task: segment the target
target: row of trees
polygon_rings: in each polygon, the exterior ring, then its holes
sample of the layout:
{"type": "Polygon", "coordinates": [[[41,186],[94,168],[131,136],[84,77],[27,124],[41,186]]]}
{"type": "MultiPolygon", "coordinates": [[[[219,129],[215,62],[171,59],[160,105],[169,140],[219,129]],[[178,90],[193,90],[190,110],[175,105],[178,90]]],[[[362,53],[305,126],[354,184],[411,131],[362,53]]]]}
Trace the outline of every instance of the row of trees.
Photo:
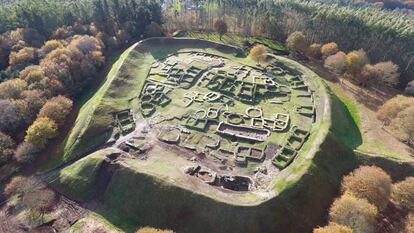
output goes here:
{"type": "Polygon", "coordinates": [[[64,25],[72,25],[77,22],[84,24],[89,24],[93,22],[100,22],[101,25],[105,25],[110,27],[114,23],[122,26],[127,25],[130,33],[134,35],[139,35],[145,29],[145,25],[149,24],[148,21],[161,22],[161,9],[158,1],[154,0],[78,0],[74,1],[58,0],[21,0],[14,1],[9,4],[1,4],[0,9],[0,33],[2,33],[13,30],[17,28],[32,28],[38,31],[43,35],[49,36],[55,29],[64,25]]]}
{"type": "Polygon", "coordinates": [[[335,41],[343,50],[350,51],[362,48],[368,55],[373,63],[388,60],[392,61],[400,67],[401,76],[399,81],[400,85],[404,85],[414,77],[414,43],[411,39],[414,35],[414,19],[401,12],[392,11],[386,11],[371,7],[358,8],[347,5],[334,4],[330,1],[272,0],[205,0],[201,1],[192,1],[193,5],[189,7],[165,7],[167,20],[166,27],[171,30],[180,29],[190,29],[213,30],[215,19],[225,18],[229,31],[246,35],[253,35],[268,37],[283,41],[294,31],[302,31],[309,41],[320,43],[335,41]]]}
{"type": "Polygon", "coordinates": [[[409,177],[402,181],[392,184],[392,180],[388,174],[380,168],[373,166],[362,166],[343,178],[341,188],[342,196],[335,200],[331,206],[329,212],[329,223],[327,226],[314,229],[314,233],[365,233],[384,232],[385,228],[389,232],[409,233],[414,231],[414,177],[409,177]],[[388,214],[398,214],[397,220],[393,219],[388,214]],[[393,209],[393,211],[387,211],[387,207],[393,209]]]}
{"type": "Polygon", "coordinates": [[[373,0],[367,0],[369,1],[364,1],[374,6],[379,8],[390,9],[388,10],[401,9],[408,9],[413,10],[414,8],[414,1],[410,0],[377,0],[371,1],[373,0]]]}
{"type": "Polygon", "coordinates": [[[348,53],[339,50],[338,45],[334,42],[330,42],[322,45],[318,43],[309,44],[307,39],[304,33],[297,31],[289,35],[286,41],[287,47],[293,51],[299,52],[315,59],[320,59],[324,60],[324,66],[335,73],[343,77],[357,82],[363,86],[375,85],[378,86],[382,84],[390,86],[397,86],[399,82],[399,66],[390,61],[380,62],[374,64],[370,64],[370,60],[366,52],[362,49],[352,51],[348,53]]]}

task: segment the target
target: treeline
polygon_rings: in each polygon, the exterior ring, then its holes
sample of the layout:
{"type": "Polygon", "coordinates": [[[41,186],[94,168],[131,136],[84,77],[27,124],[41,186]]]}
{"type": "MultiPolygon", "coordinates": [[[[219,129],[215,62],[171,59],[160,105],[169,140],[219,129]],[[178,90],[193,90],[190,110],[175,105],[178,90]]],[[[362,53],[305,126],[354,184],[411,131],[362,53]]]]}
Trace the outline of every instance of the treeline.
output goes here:
{"type": "Polygon", "coordinates": [[[414,9],[414,1],[410,0],[313,0],[323,3],[330,3],[330,4],[334,3],[343,6],[349,6],[358,8],[359,7],[369,7],[369,6],[390,10],[398,10],[405,13],[411,13],[413,12],[409,12],[414,9]]]}
{"type": "Polygon", "coordinates": [[[414,8],[414,1],[410,0],[366,0],[362,2],[364,2],[373,6],[376,7],[390,10],[401,9],[401,10],[406,9],[413,10],[414,8]]]}
{"type": "Polygon", "coordinates": [[[161,24],[161,9],[157,1],[153,0],[78,0],[74,1],[50,0],[21,0],[13,3],[0,6],[0,33],[4,33],[0,38],[0,69],[4,69],[8,62],[8,56],[10,52],[17,43],[24,43],[30,46],[37,47],[41,46],[44,40],[50,37],[59,39],[66,30],[70,33],[85,33],[86,30],[76,25],[88,25],[93,23],[96,31],[103,33],[102,39],[109,43],[121,43],[115,40],[120,37],[132,37],[136,38],[142,35],[147,25],[151,22],[161,24]],[[24,34],[19,35],[15,35],[11,33],[17,28],[25,28],[24,34]],[[56,31],[56,29],[65,25],[60,31],[56,31]]]}
{"type": "Polygon", "coordinates": [[[372,62],[376,63],[386,60],[390,60],[399,65],[401,76],[400,82],[402,86],[414,78],[414,39],[414,19],[404,13],[393,11],[385,11],[371,7],[354,7],[343,4],[339,5],[317,1],[290,0],[286,1],[278,0],[251,0],[247,1],[237,0],[205,0],[203,1],[194,1],[192,8],[184,7],[168,7],[166,26],[169,30],[181,29],[212,30],[216,18],[225,18],[230,32],[248,35],[264,36],[283,41],[294,31],[302,31],[311,42],[323,43],[334,41],[345,51],[350,51],[362,48],[367,52],[372,62]]]}
{"type": "Polygon", "coordinates": [[[111,23],[115,22],[121,24],[128,22],[134,26],[142,26],[145,20],[150,20],[159,23],[161,22],[161,10],[158,1],[154,0],[20,0],[7,4],[0,5],[0,33],[20,28],[31,28],[35,29],[39,32],[48,35],[54,31],[58,27],[65,25],[71,25],[77,22],[83,24],[87,24],[98,21],[109,20],[111,21],[106,23],[111,23]]]}
{"type": "MultiPolygon", "coordinates": [[[[82,14],[91,16],[84,22],[75,21],[71,24],[59,25],[55,23],[47,26],[35,24],[22,25],[32,28],[17,28],[13,30],[7,31],[0,35],[0,79],[0,170],[12,164],[23,164],[33,161],[46,146],[49,140],[57,136],[59,130],[63,125],[73,106],[73,101],[93,79],[97,77],[99,72],[105,63],[105,56],[108,51],[122,47],[147,35],[160,34],[160,28],[157,23],[161,22],[160,7],[155,1],[137,0],[95,0],[91,1],[80,1],[76,3],[91,3],[91,9],[78,5],[78,11],[85,11],[82,14]]],[[[48,16],[62,13],[62,8],[53,9],[45,8],[49,11],[39,11],[35,9],[28,12],[39,17],[39,22],[46,22],[48,16]]],[[[11,4],[15,10],[25,12],[23,5],[16,5],[11,4]]],[[[16,23],[27,22],[32,16],[20,18],[16,23]]],[[[47,6],[51,6],[49,1],[32,1],[47,6]]],[[[33,4],[24,0],[15,4],[33,4]]],[[[65,14],[70,14],[72,10],[64,10],[65,14]]]]}

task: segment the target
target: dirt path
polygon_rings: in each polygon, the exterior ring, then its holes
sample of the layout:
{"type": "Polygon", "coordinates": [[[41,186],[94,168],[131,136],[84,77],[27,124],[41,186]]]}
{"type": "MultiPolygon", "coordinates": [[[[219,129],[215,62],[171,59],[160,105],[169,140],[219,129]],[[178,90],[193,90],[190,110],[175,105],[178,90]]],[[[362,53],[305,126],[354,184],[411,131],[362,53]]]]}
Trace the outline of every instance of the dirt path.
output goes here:
{"type": "Polygon", "coordinates": [[[378,89],[372,88],[366,89],[352,83],[347,80],[341,79],[324,68],[321,63],[312,61],[307,64],[314,71],[323,78],[328,85],[334,92],[338,96],[342,99],[350,99],[356,106],[361,120],[358,126],[363,137],[363,144],[357,148],[358,151],[382,155],[396,159],[413,160],[413,156],[412,149],[382,128],[382,124],[376,117],[376,112],[383,103],[394,96],[401,93],[399,91],[391,88],[386,88],[378,89]]]}

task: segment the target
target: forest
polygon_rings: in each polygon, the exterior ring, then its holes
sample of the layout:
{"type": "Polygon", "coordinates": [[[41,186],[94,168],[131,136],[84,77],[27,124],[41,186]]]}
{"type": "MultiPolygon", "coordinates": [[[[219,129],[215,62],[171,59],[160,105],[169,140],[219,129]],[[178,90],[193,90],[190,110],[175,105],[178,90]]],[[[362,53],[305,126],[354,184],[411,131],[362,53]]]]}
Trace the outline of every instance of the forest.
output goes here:
{"type": "MultiPolygon", "coordinates": [[[[6,180],[47,152],[51,142],[72,126],[68,120],[82,97],[92,85],[97,85],[111,66],[110,58],[136,42],[149,37],[184,35],[204,35],[214,34],[217,42],[224,43],[224,36],[237,38],[240,46],[253,57],[255,52],[261,57],[268,52],[269,43],[280,46],[289,57],[308,64],[316,63],[330,75],[357,87],[362,97],[372,87],[374,95],[385,89],[392,94],[371,110],[376,112],[371,118],[383,125],[379,128],[388,130],[386,135],[411,148],[414,144],[414,97],[408,96],[414,94],[414,17],[412,12],[414,1],[398,0],[370,1],[341,0],[93,0],[0,0],[0,179],[6,180]]],[[[401,196],[406,189],[414,190],[414,179],[392,183],[388,173],[371,167],[363,167],[344,178],[341,185],[343,196],[332,205],[329,218],[339,222],[336,216],[341,216],[343,206],[354,206],[364,216],[360,223],[373,222],[365,232],[373,232],[374,218],[390,202],[400,206],[404,213],[412,212],[414,208],[403,203],[401,196]],[[386,191],[379,204],[369,200],[371,193],[360,195],[365,187],[359,187],[359,181],[366,179],[369,184],[374,179],[382,180],[377,186],[383,185],[386,191]]],[[[39,183],[17,175],[7,186],[6,195],[18,194],[23,197],[30,195],[16,187],[24,183],[39,183]]],[[[347,99],[341,99],[341,104],[348,108],[347,99]]],[[[29,205],[36,205],[37,200],[28,200],[29,205]]],[[[414,222],[414,214],[410,214],[410,221],[414,222]]],[[[333,223],[334,233],[339,227],[333,223]]],[[[54,194],[41,193],[46,197],[54,194]]],[[[352,225],[344,221],[342,225],[352,225]]]]}
{"type": "Polygon", "coordinates": [[[361,48],[367,52],[373,62],[377,62],[390,59],[401,67],[401,77],[400,84],[402,88],[409,81],[413,79],[414,69],[412,65],[414,57],[414,43],[412,39],[414,35],[414,18],[402,12],[396,11],[386,11],[371,7],[358,7],[343,3],[349,1],[333,1],[339,4],[326,3],[327,1],[312,1],[290,0],[286,1],[276,0],[252,0],[248,1],[234,0],[218,1],[212,0],[210,1],[198,1],[190,11],[187,6],[180,7],[176,1],[172,1],[172,7],[167,7],[171,11],[167,14],[166,29],[213,30],[214,19],[218,17],[225,17],[228,24],[229,31],[241,34],[262,36],[272,38],[283,42],[289,34],[295,31],[300,31],[304,32],[309,42],[324,43],[334,41],[344,50],[349,51],[361,48]]]}
{"type": "Polygon", "coordinates": [[[1,174],[10,173],[21,166],[35,160],[51,138],[56,137],[73,107],[73,103],[99,74],[106,61],[106,56],[114,51],[140,39],[149,33],[160,33],[158,24],[161,23],[161,7],[156,1],[136,0],[116,0],[56,1],[52,0],[40,1],[27,1],[23,0],[0,6],[1,33],[0,38],[0,157],[1,174]]]}

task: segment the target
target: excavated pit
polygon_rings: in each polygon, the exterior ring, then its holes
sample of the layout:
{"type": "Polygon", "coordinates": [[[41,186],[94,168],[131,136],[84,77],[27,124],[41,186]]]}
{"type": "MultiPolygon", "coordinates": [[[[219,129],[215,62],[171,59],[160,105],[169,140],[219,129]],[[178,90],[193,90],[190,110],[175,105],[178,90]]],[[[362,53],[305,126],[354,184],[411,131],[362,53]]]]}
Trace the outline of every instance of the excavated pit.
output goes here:
{"type": "Polygon", "coordinates": [[[212,186],[218,187],[229,190],[239,192],[247,191],[251,191],[252,189],[253,182],[251,178],[246,176],[230,175],[218,174],[210,169],[199,166],[194,167],[190,167],[185,170],[185,173],[191,176],[197,177],[199,179],[212,186]]]}

